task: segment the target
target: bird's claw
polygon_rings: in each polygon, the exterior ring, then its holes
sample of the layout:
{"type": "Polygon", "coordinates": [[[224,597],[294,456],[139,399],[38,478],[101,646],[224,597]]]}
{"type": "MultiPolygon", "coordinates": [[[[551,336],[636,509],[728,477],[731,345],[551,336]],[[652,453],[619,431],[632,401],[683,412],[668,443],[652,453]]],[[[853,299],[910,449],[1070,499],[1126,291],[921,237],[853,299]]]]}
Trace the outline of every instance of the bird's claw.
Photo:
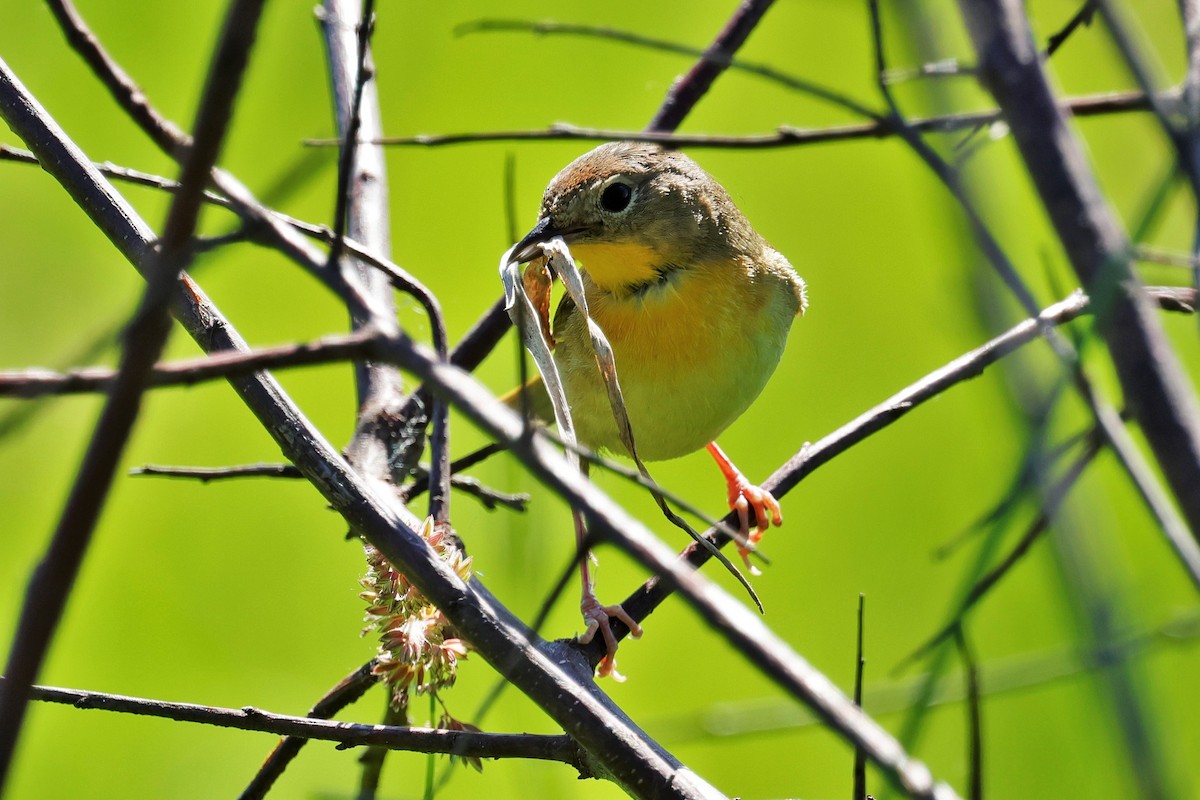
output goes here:
{"type": "Polygon", "coordinates": [[[584,644],[590,643],[598,631],[601,635],[606,647],[606,654],[598,664],[596,674],[600,677],[610,677],[619,682],[625,679],[615,670],[615,655],[619,644],[611,628],[610,619],[616,619],[626,625],[634,638],[639,638],[642,634],[642,627],[619,605],[602,605],[595,596],[584,597],[580,608],[586,624],[586,630],[576,638],[579,643],[584,644]]]}
{"type": "Polygon", "coordinates": [[[783,521],[780,505],[770,492],[752,484],[743,477],[735,482],[731,481],[729,487],[729,505],[738,515],[740,537],[738,551],[750,575],[760,575],[761,571],[750,563],[749,556],[766,531],[773,525],[779,527],[783,521]]]}

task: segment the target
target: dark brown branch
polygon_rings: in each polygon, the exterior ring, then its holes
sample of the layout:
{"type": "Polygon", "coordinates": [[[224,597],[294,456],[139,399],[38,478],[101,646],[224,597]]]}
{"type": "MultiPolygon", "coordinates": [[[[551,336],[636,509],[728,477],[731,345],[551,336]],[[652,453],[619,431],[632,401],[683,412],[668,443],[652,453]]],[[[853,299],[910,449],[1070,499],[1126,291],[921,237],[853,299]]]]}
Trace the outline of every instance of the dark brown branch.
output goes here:
{"type": "MultiPolygon", "coordinates": [[[[865,595],[860,592],[858,600],[857,627],[854,690],[854,702],[859,708],[863,708],[863,681],[865,669],[865,662],[863,642],[864,638],[864,627],[865,595]]],[[[854,754],[852,800],[866,800],[867,796],[866,784],[866,772],[867,760],[865,754],[860,747],[855,747],[854,754]]]]}
{"type": "MultiPolygon", "coordinates": [[[[148,385],[161,387],[193,384],[247,374],[265,369],[302,366],[344,361],[369,357],[376,343],[386,336],[375,331],[364,330],[356,333],[329,336],[311,343],[293,344],[264,348],[250,352],[222,351],[208,356],[155,366],[147,378],[148,385]]],[[[30,370],[0,375],[0,396],[33,397],[50,394],[110,391],[117,375],[116,371],[107,368],[91,367],[60,373],[43,370],[30,370]]]]}
{"type": "MultiPolygon", "coordinates": [[[[357,532],[368,538],[392,563],[402,568],[421,592],[441,608],[477,651],[571,734],[612,778],[641,796],[669,790],[687,797],[711,797],[712,791],[640,731],[600,692],[576,649],[539,640],[476,580],[466,587],[415,531],[421,522],[396,502],[392,486],[369,481],[350,469],[336,449],[326,442],[268,374],[259,372],[229,380],[285,454],[357,532]]],[[[135,212],[68,141],[44,111],[33,104],[25,104],[23,121],[35,134],[26,139],[37,156],[87,212],[91,219],[137,267],[144,269],[152,235],[135,212]]],[[[207,350],[246,350],[246,344],[194,282],[183,275],[178,284],[176,313],[193,338],[207,350]]],[[[423,372],[450,370],[448,380],[468,381],[470,399],[458,398],[500,425],[511,424],[507,438],[520,438],[520,421],[490,399],[486,389],[422,351],[404,351],[423,372]]],[[[649,533],[592,487],[574,482],[567,493],[570,501],[601,514],[618,514],[611,526],[649,537],[649,533]]],[[[553,475],[574,475],[561,457],[540,445],[533,454],[527,449],[520,453],[554,486],[553,475]]],[[[896,761],[890,750],[877,751],[892,768],[917,769],[896,761]]],[[[690,579],[671,572],[669,557],[658,553],[671,578],[690,579]]],[[[852,729],[868,723],[853,720],[852,729]]],[[[726,595],[721,601],[734,605],[726,595]]]]}
{"type": "MultiPolygon", "coordinates": [[[[404,137],[384,137],[373,142],[387,146],[420,146],[429,147],[503,141],[579,140],[600,142],[621,140],[658,142],[671,147],[754,149],[788,147],[868,139],[878,139],[899,135],[902,129],[887,119],[881,121],[808,129],[784,125],[772,133],[741,135],[682,134],[583,127],[561,123],[542,130],[519,130],[441,134],[426,134],[404,137]]],[[[1062,107],[1076,117],[1086,117],[1151,110],[1151,102],[1145,93],[1138,91],[1120,91],[1063,99],[1062,107]]],[[[950,113],[935,117],[907,120],[907,127],[921,133],[950,133],[990,125],[1003,120],[1000,110],[950,113]]],[[[1157,95],[1162,104],[1178,104],[1179,93],[1172,90],[1157,95]]],[[[304,143],[311,146],[338,146],[340,142],[334,139],[307,139],[304,143]]]]}
{"type": "MultiPolygon", "coordinates": [[[[4,785],[31,689],[70,593],[138,412],[147,377],[163,349],[171,325],[167,307],[177,277],[186,266],[190,253],[188,245],[196,225],[207,177],[219,154],[254,40],[263,0],[236,0],[226,16],[196,116],[195,137],[184,162],[179,192],[174,195],[155,255],[146,267],[147,285],[139,308],[129,327],[119,370],[46,553],[30,580],[5,674],[7,678],[0,693],[0,789],[4,785]]],[[[37,143],[62,150],[65,137],[45,134],[31,117],[39,112],[37,104],[7,67],[0,63],[0,114],[31,148],[37,143]]],[[[74,158],[75,152],[62,152],[63,161],[74,158]]]]}
{"type": "MultiPolygon", "coordinates": [[[[1200,548],[1175,510],[1114,409],[1096,390],[1083,368],[1073,344],[1048,328],[1044,336],[1071,377],[1074,386],[1090,408],[1109,445],[1157,521],[1161,530],[1196,586],[1200,589],[1200,548]]],[[[989,261],[1029,315],[1037,314],[1038,307],[1032,293],[984,222],[974,203],[962,188],[956,171],[904,123],[904,119],[883,77],[886,71],[878,0],[869,0],[879,86],[895,122],[903,127],[901,135],[951,192],[967,215],[973,233],[989,261]]]]}
{"type": "Polygon", "coordinates": [[[1200,536],[1200,404],[1183,378],[1183,371],[1129,266],[1129,244],[1089,169],[1082,146],[1075,138],[1045,79],[1021,4],[1015,0],[990,0],[962,5],[978,53],[982,76],[1003,110],[1024,161],[1081,283],[1104,304],[1098,327],[1108,344],[1128,406],[1142,430],[1191,527],[1192,537],[1200,536]]]}
{"type": "Polygon", "coordinates": [[[191,145],[191,137],[169,120],[161,116],[150,104],[139,86],[107,53],[82,19],[70,0],[46,0],[71,48],[81,55],[92,71],[100,79],[118,105],[147,133],[161,150],[180,160],[191,145]]]}
{"type": "MultiPolygon", "coordinates": [[[[278,464],[255,464],[221,467],[197,467],[146,465],[129,471],[131,476],[167,477],[196,480],[202,483],[225,480],[263,477],[279,479],[304,479],[304,475],[292,465],[278,464]]],[[[502,492],[486,486],[470,476],[451,475],[452,487],[476,499],[488,510],[504,507],[517,512],[525,512],[529,498],[527,494],[502,492]]],[[[427,486],[427,473],[420,478],[427,486]]],[[[402,492],[401,497],[406,503],[410,499],[402,492]]]]}
{"type": "Polygon", "coordinates": [[[197,480],[202,483],[231,479],[262,477],[281,479],[303,479],[303,474],[292,465],[282,464],[253,464],[222,467],[172,467],[156,465],[147,465],[131,470],[129,474],[135,476],[182,478],[197,480]]]}
{"type": "Polygon", "coordinates": [[[728,66],[734,54],[742,45],[775,0],[740,0],[738,9],[691,70],[675,81],[655,116],[647,126],[648,131],[674,131],[720,75],[728,66]]]}
{"type": "Polygon", "coordinates": [[[1080,27],[1090,25],[1097,9],[1095,0],[1086,0],[1080,8],[1070,19],[1063,28],[1048,38],[1044,54],[1046,58],[1052,57],[1080,27]]]}
{"type": "MultiPolygon", "coordinates": [[[[213,183],[261,240],[266,241],[323,282],[350,306],[352,313],[370,314],[376,302],[344,279],[340,271],[325,269],[326,258],[278,215],[261,204],[244,185],[227,172],[213,168],[211,176],[213,183]]],[[[68,40],[90,66],[121,107],[166,154],[177,160],[190,148],[190,140],[179,134],[178,128],[154,110],[145,96],[121,70],[118,64],[107,54],[68,0],[48,0],[62,9],[56,15],[68,40]]],[[[403,291],[409,291],[423,303],[428,303],[428,292],[422,293],[420,283],[405,275],[391,275],[393,282],[403,291]]]]}
{"type": "Polygon", "coordinates": [[[967,724],[969,733],[967,758],[968,768],[968,800],[983,800],[983,779],[982,770],[983,752],[981,710],[981,692],[978,665],[963,630],[960,626],[956,631],[956,643],[959,655],[963,663],[967,714],[967,724]]]}
{"type": "MultiPolygon", "coordinates": [[[[395,750],[485,758],[520,758],[558,761],[586,771],[586,757],[567,735],[501,734],[340,722],[317,718],[279,714],[248,706],[237,709],[156,700],[44,686],[33,687],[33,700],[71,705],[79,709],[94,709],[301,738],[337,742],[341,747],[380,746],[395,750]]],[[[0,685],[8,684],[8,679],[0,679],[0,685]]]]}

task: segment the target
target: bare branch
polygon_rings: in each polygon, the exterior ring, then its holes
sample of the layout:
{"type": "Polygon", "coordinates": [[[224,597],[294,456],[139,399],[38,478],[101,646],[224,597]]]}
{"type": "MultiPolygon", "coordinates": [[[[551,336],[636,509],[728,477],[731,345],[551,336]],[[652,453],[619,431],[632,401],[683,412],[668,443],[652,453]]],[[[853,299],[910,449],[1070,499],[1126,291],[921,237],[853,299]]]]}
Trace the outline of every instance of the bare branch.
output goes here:
{"type": "MultiPolygon", "coordinates": [[[[205,467],[146,465],[129,471],[131,476],[165,477],[197,480],[201,483],[224,480],[262,477],[281,479],[304,479],[304,475],[292,465],[278,464],[255,464],[220,467],[205,467]]],[[[523,493],[506,493],[487,487],[473,477],[455,474],[451,476],[451,486],[478,500],[488,510],[504,507],[516,512],[525,512],[530,497],[523,493]]],[[[422,470],[423,485],[428,486],[427,471],[422,470]]],[[[403,502],[408,502],[407,493],[401,492],[403,502]]]]}
{"type": "MultiPolygon", "coordinates": [[[[1085,313],[1089,307],[1088,298],[1080,291],[1049,307],[1036,318],[1030,318],[919,380],[815,443],[807,445],[763,483],[763,488],[781,498],[812,472],[863,440],[895,422],[918,406],[956,384],[979,375],[989,366],[1020,347],[1041,337],[1047,325],[1061,325],[1085,313]]],[[[671,594],[673,590],[651,580],[631,594],[622,604],[635,620],[641,621],[671,594]]],[[[698,567],[707,561],[707,551],[691,545],[681,555],[687,562],[698,567]]],[[[1195,298],[1190,289],[1166,291],[1167,303],[1174,309],[1177,294],[1182,291],[1194,303],[1195,298]]],[[[732,513],[722,521],[726,524],[734,523],[732,513]]],[[[711,529],[705,535],[712,536],[717,534],[711,529]]]]}
{"type": "MultiPolygon", "coordinates": [[[[382,137],[372,143],[390,146],[415,146],[430,147],[503,141],[577,140],[602,142],[611,141],[648,141],[678,148],[754,149],[788,147],[866,139],[878,139],[899,135],[902,129],[887,119],[881,121],[809,129],[792,126],[782,126],[772,133],[737,135],[682,134],[584,127],[559,123],[542,130],[519,130],[441,134],[426,134],[403,137],[382,137]]],[[[1061,100],[1063,108],[1078,117],[1084,117],[1151,110],[1151,102],[1145,93],[1138,91],[1109,92],[1061,100]]],[[[907,120],[907,127],[922,133],[949,133],[991,125],[1003,119],[999,110],[964,112],[907,120]]],[[[1166,106],[1179,103],[1179,92],[1170,89],[1157,95],[1158,101],[1166,106]]],[[[334,139],[307,139],[304,143],[311,146],[338,146],[341,141],[334,139]]]]}
{"type": "MultiPolygon", "coordinates": [[[[1167,498],[1165,492],[1123,425],[1115,409],[1099,395],[1084,370],[1075,347],[1055,331],[1047,328],[1045,337],[1071,377],[1074,386],[1090,408],[1101,430],[1137,490],[1158,522],[1159,526],[1195,585],[1200,589],[1200,545],[1191,536],[1200,534],[1200,528],[1192,535],[1167,498]]],[[[966,213],[973,233],[993,267],[1029,315],[1037,312],[1037,305],[1030,290],[984,222],[974,203],[962,188],[956,171],[925,143],[921,136],[906,128],[902,134],[905,140],[948,188],[966,213]]],[[[879,88],[896,122],[902,124],[903,118],[883,76],[886,72],[878,0],[869,0],[879,88]]]]}
{"type": "MultiPolygon", "coordinates": [[[[237,709],[155,700],[103,693],[42,686],[33,687],[32,698],[40,701],[71,705],[80,709],[95,709],[175,720],[305,739],[338,742],[342,747],[365,746],[380,746],[395,750],[484,758],[521,758],[560,761],[586,771],[586,757],[568,735],[557,735],[478,733],[416,727],[338,722],[325,719],[279,714],[248,706],[237,709]]],[[[0,678],[0,687],[8,683],[8,679],[0,678]]]]}
{"type": "MultiPolygon", "coordinates": [[[[30,580],[0,693],[0,788],[4,785],[32,686],[67,601],[116,470],[116,466],[138,414],[146,379],[164,346],[171,325],[167,310],[171,290],[190,256],[188,244],[196,225],[206,181],[220,150],[253,43],[263,0],[237,0],[228,11],[205,85],[195,123],[195,137],[187,155],[180,182],[181,188],[172,201],[157,252],[146,268],[147,286],[139,309],[129,327],[119,370],[49,547],[30,580]]],[[[0,61],[0,115],[33,148],[35,141],[48,148],[58,148],[62,160],[74,160],[79,151],[67,149],[61,131],[43,131],[37,118],[46,116],[12,72],[0,61]]]]}
{"type": "Polygon", "coordinates": [[[700,59],[688,73],[675,81],[656,115],[647,126],[648,131],[674,131],[723,71],[727,69],[733,56],[745,41],[775,0],[740,0],[737,10],[700,59]]]}
{"type": "MultiPolygon", "coordinates": [[[[857,627],[854,690],[854,702],[859,708],[863,708],[863,681],[866,661],[863,648],[864,633],[865,595],[860,592],[858,600],[857,627]]],[[[867,796],[866,770],[867,762],[866,756],[860,747],[855,747],[853,767],[853,779],[852,800],[866,800],[867,796]]]]}
{"type": "MultiPolygon", "coordinates": [[[[985,82],[1004,110],[1030,174],[1080,280],[1104,304],[1098,327],[1109,345],[1128,406],[1141,427],[1191,527],[1193,537],[1200,536],[1200,404],[1186,382],[1180,365],[1129,267],[1129,244],[1087,165],[1086,157],[1054,98],[1041,67],[1021,4],[1012,0],[962,4],[985,82]]],[[[1173,540],[1177,551],[1184,544],[1173,540]]]]}
{"type": "Polygon", "coordinates": [[[1048,58],[1054,55],[1080,27],[1090,25],[1097,9],[1095,0],[1086,0],[1080,8],[1060,30],[1048,38],[1046,47],[1043,55],[1048,58]]]}
{"type": "MultiPolygon", "coordinates": [[[[376,662],[372,660],[348,675],[314,704],[306,717],[318,719],[329,719],[343,709],[359,699],[377,680],[372,671],[376,662]]],[[[238,800],[261,800],[282,773],[307,743],[308,739],[290,735],[284,737],[272,751],[252,780],[239,796],[238,800]]]]}
{"type": "Polygon", "coordinates": [[[191,137],[169,120],[161,116],[150,104],[138,85],[107,53],[100,45],[98,40],[85,24],[70,0],[47,0],[47,4],[72,48],[78,52],[105,86],[118,105],[148,133],[159,148],[180,160],[191,146],[191,137]]]}
{"type": "Polygon", "coordinates": [[[961,627],[956,630],[955,638],[959,655],[963,663],[965,680],[965,691],[969,733],[968,742],[968,800],[983,800],[983,783],[982,766],[983,754],[981,708],[981,691],[978,667],[972,649],[967,641],[965,633],[961,627]]]}
{"type": "Polygon", "coordinates": [[[292,465],[282,464],[253,464],[224,467],[173,467],[154,465],[147,465],[131,470],[129,475],[140,476],[183,478],[197,480],[203,483],[228,479],[260,477],[291,479],[304,479],[303,474],[292,465]]]}
{"type": "MultiPolygon", "coordinates": [[[[192,385],[202,382],[249,374],[263,369],[301,366],[344,361],[369,357],[376,342],[386,336],[375,331],[363,330],[356,333],[325,337],[312,343],[291,344],[259,349],[251,352],[223,351],[204,357],[156,366],[147,378],[148,386],[192,385]]],[[[0,372],[0,396],[33,397],[44,395],[89,392],[106,392],[111,389],[118,373],[108,368],[90,367],[57,374],[47,370],[29,370],[5,374],[0,372]]]]}

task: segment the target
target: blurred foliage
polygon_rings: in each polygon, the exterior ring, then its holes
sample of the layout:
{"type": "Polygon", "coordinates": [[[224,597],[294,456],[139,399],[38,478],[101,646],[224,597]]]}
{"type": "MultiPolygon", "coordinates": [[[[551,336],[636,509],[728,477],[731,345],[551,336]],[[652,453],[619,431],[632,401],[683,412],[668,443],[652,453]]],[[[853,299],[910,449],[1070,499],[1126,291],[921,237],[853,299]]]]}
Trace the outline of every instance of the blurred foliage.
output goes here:
{"type": "MultiPolygon", "coordinates": [[[[255,480],[208,484],[125,477],[116,483],[40,682],[148,697],[299,713],[373,653],[373,641],[360,639],[362,549],[304,482],[255,480]]],[[[795,327],[783,364],[760,400],[721,441],[750,478],[761,479],[798,450],[1020,318],[969,239],[961,214],[927,168],[893,139],[765,151],[694,150],[693,155],[730,190],[745,213],[809,282],[813,308],[795,327]]],[[[1196,612],[1196,595],[1114,461],[1106,454],[1087,472],[1053,531],[970,617],[967,632],[984,670],[985,787],[993,797],[1130,797],[1141,789],[1106,674],[1088,669],[1098,601],[1116,638],[1135,645],[1107,653],[1132,679],[1165,782],[1180,797],[1199,784],[1200,694],[1194,687],[1200,652],[1190,636],[1138,637],[1196,612]]],[[[949,618],[984,539],[977,535],[943,561],[932,555],[1004,497],[1033,437],[1016,399],[1049,391],[1058,368],[1036,344],[1010,362],[960,386],[822,468],[783,501],[788,524],[764,542],[773,564],[757,585],[773,629],[847,690],[853,680],[856,597],[866,593],[867,708],[899,732],[916,667],[897,677],[888,671],[949,618]]],[[[392,134],[542,127],[554,122],[639,129],[692,59],[598,40],[513,33],[455,35],[460,23],[488,16],[604,24],[703,47],[722,26],[734,3],[517,3],[379,4],[375,52],[386,130],[392,134]]],[[[853,754],[838,738],[790,711],[796,707],[674,601],[647,621],[647,637],[620,650],[628,683],[603,686],[649,733],[723,791],[746,798],[847,796],[853,754]]],[[[114,363],[114,335],[140,296],[140,280],[51,179],[35,167],[0,163],[0,368],[114,363]]],[[[561,142],[389,150],[394,257],[440,296],[452,337],[459,337],[500,293],[494,265],[508,243],[502,164],[514,154],[519,225],[531,224],[544,183],[587,143],[561,142]]],[[[274,742],[261,735],[35,704],[27,721],[10,790],[11,798],[230,797],[241,789],[274,742]]],[[[272,199],[281,210],[312,222],[328,221],[334,205],[334,154],[301,143],[333,131],[321,40],[308,4],[270,4],[222,164],[263,196],[290,174],[302,177],[272,199]]],[[[100,407],[97,398],[44,399],[0,440],[0,641],[10,642],[26,581],[48,538],[100,407]]],[[[177,169],[126,120],[67,46],[44,6],[22,1],[4,10],[0,54],[90,157],[173,177],[177,169]]],[[[453,516],[484,582],[519,614],[531,617],[571,558],[568,510],[503,456],[474,471],[500,490],[535,492],[528,514],[490,513],[456,495],[453,516]]],[[[80,12],[166,116],[189,125],[223,4],[79,1],[80,12]]],[[[202,257],[192,272],[252,344],[305,340],[346,328],[338,301],[274,252],[238,245],[202,257]]],[[[778,2],[740,53],[877,106],[866,3],[778,2]]],[[[148,463],[216,465],[278,459],[277,449],[224,384],[153,392],[124,461],[125,469],[148,463]]],[[[1075,285],[1009,141],[983,139],[964,172],[994,231],[1044,304],[1075,285]]],[[[1126,114],[1078,123],[1109,199],[1131,229],[1171,165],[1165,140],[1148,114],[1126,114]]],[[[684,131],[737,133],[857,122],[848,112],[745,74],[727,72],[684,124],[684,131]]],[[[456,770],[445,794],[502,797],[618,797],[620,789],[546,762],[488,762],[483,773],[456,770]]],[[[954,3],[884,3],[892,66],[971,55],[954,3]]],[[[1060,92],[1071,95],[1133,86],[1102,25],[1079,30],[1051,63],[1060,92]]],[[[282,373],[283,385],[335,444],[349,438],[354,409],[350,368],[337,366],[282,373]]],[[[475,656],[445,698],[456,717],[499,731],[553,731],[534,706],[510,690],[483,722],[473,716],[497,676],[475,656]]],[[[320,742],[309,747],[277,785],[278,797],[351,797],[358,779],[357,755],[320,742]]],[[[955,786],[966,786],[965,707],[953,696],[924,717],[914,753],[955,786]]],[[[989,105],[970,77],[899,84],[899,101],[911,116],[989,105]]],[[[1183,38],[1173,3],[1137,8],[1138,41],[1154,44],[1164,84],[1183,74],[1183,38]]],[[[655,466],[658,480],[715,513],[722,509],[722,481],[704,455],[655,466]]],[[[1150,243],[1181,251],[1190,247],[1194,203],[1173,190],[1150,243]]],[[[384,797],[418,797],[425,758],[394,754],[384,769],[384,797]]],[[[614,552],[600,552],[599,594],[613,602],[646,577],[614,552]]],[[[643,493],[603,473],[595,480],[676,544],[684,543],[643,493]]],[[[516,345],[510,336],[478,374],[499,392],[515,382],[516,345]]],[[[1053,34],[1079,7],[1075,2],[1030,4],[1039,36],[1053,34]]],[[[1163,318],[1188,366],[1200,365],[1195,319],[1163,318]]],[[[1085,429],[1088,417],[1070,396],[1051,417],[1051,441],[1085,429]]],[[[151,224],[160,225],[167,205],[162,193],[121,186],[151,224]]],[[[1037,509],[1023,502],[998,530],[1003,553],[1037,509]]],[[[569,636],[578,624],[574,602],[562,601],[544,630],[569,636]]],[[[476,430],[456,418],[452,446],[457,455],[485,443],[476,430]]],[[[1109,366],[1099,347],[1088,347],[1090,372],[1115,397],[1109,366]]],[[[377,691],[341,718],[375,722],[384,704],[377,691]]],[[[420,337],[429,330],[416,305],[401,298],[401,323],[420,337]]],[[[1146,267],[1149,282],[1187,282],[1183,272],[1146,267]]],[[[233,217],[209,208],[204,229],[226,231],[233,217]]],[[[197,347],[177,332],[169,354],[195,356],[197,347]]],[[[27,401],[0,401],[0,417],[26,412],[27,401]]],[[[952,157],[956,136],[932,140],[952,157]]],[[[952,655],[946,681],[962,684],[952,655]]],[[[876,797],[896,794],[872,777],[876,797]]]]}

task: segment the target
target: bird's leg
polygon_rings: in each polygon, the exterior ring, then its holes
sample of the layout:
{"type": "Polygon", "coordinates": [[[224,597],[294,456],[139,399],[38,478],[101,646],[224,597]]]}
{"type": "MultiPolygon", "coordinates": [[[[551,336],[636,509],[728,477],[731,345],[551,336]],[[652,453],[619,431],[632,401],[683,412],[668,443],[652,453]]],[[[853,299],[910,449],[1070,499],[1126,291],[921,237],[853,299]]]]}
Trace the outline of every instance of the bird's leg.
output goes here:
{"type": "Polygon", "coordinates": [[[714,441],[707,444],[707,449],[716,462],[727,482],[729,508],[737,512],[741,538],[738,551],[752,576],[762,573],[750,563],[749,554],[771,525],[780,526],[783,520],[779,503],[770,492],[752,484],[741,472],[714,441]],[[755,526],[751,531],[752,518],[755,526]]]}
{"type": "Polygon", "coordinates": [[[611,676],[617,680],[624,680],[615,670],[615,659],[618,643],[611,628],[610,619],[614,618],[624,623],[635,638],[642,636],[642,627],[619,605],[602,605],[595,594],[591,572],[591,553],[584,551],[586,539],[586,528],[582,513],[574,510],[573,515],[578,549],[581,555],[580,570],[582,585],[581,610],[587,629],[576,638],[582,644],[588,644],[599,630],[605,644],[606,654],[597,666],[597,674],[601,677],[611,676]]]}

